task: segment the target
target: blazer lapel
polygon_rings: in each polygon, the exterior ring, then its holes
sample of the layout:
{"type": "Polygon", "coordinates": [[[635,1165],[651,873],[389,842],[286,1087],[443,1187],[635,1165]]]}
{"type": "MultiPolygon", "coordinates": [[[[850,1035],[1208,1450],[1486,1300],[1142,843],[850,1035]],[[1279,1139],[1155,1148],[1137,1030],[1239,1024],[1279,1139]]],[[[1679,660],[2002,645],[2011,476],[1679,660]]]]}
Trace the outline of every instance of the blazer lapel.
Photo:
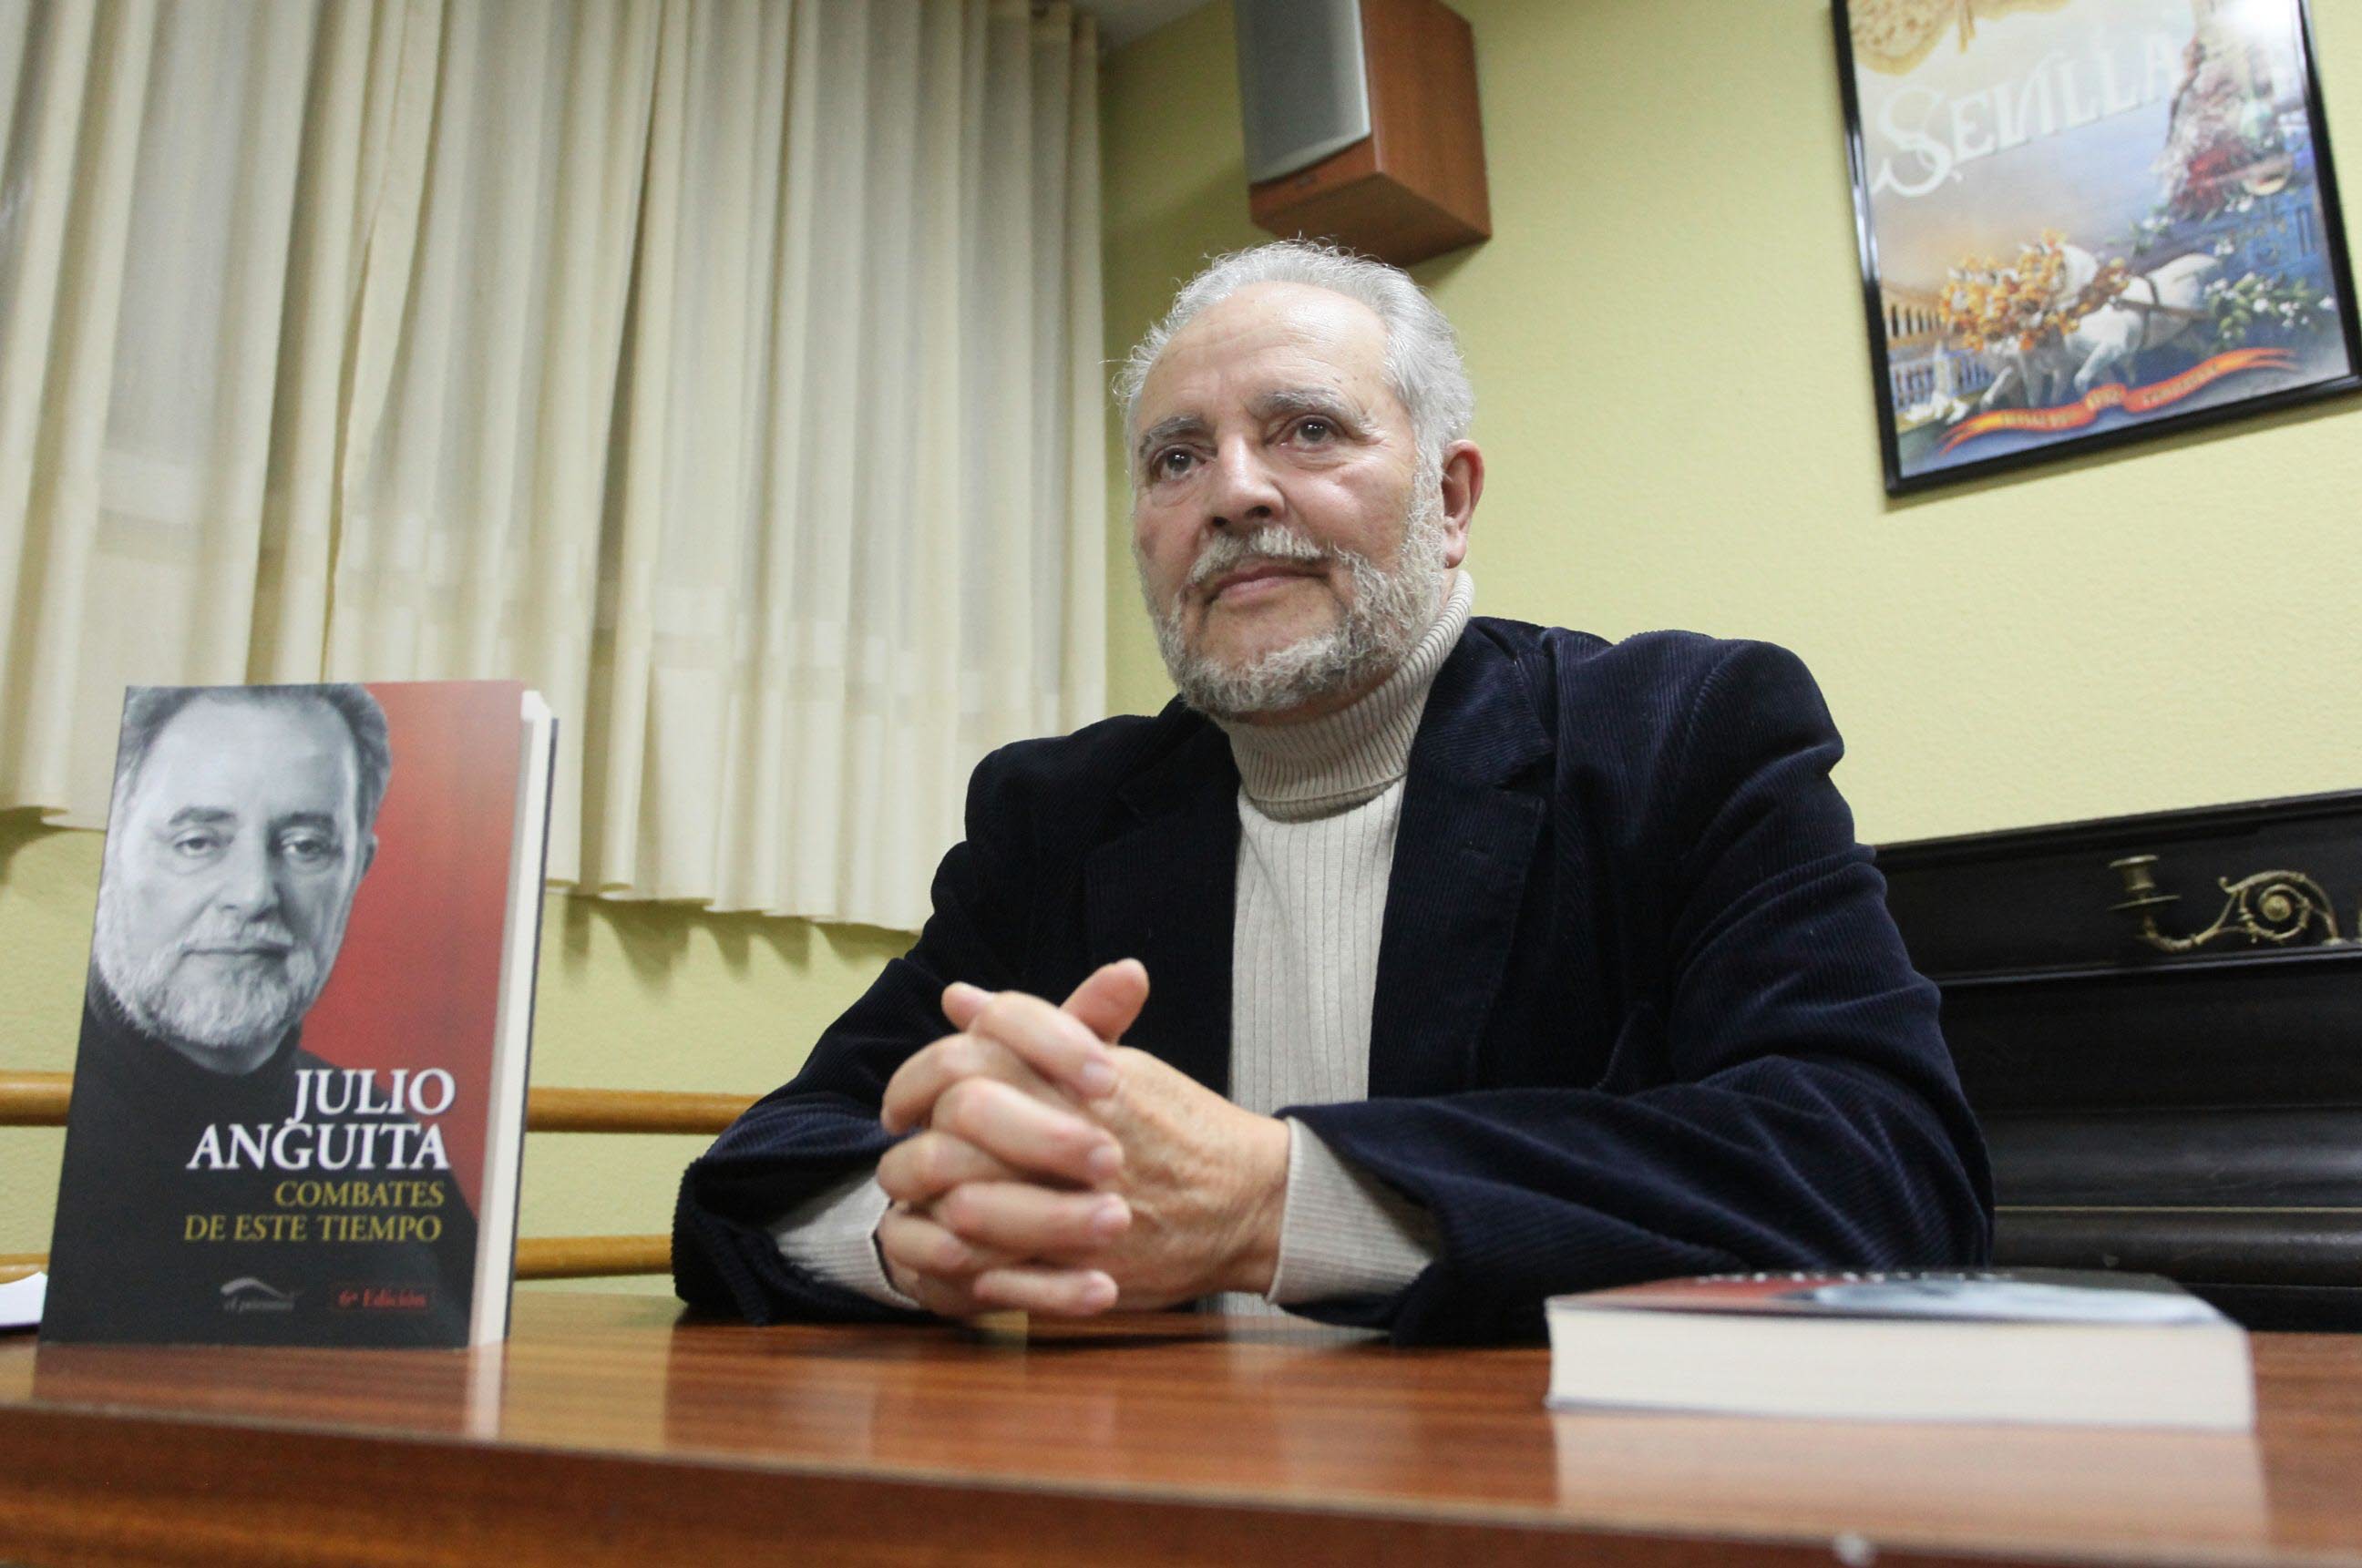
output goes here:
{"type": "Polygon", "coordinates": [[[1090,951],[1096,963],[1137,956],[1150,971],[1150,999],[1125,1042],[1150,1052],[1219,1093],[1227,1094],[1231,1049],[1232,951],[1239,838],[1238,778],[1226,737],[1210,723],[1119,791],[1138,820],[1132,827],[1093,850],[1086,861],[1086,905],[1090,951]]]}
{"type": "Polygon", "coordinates": [[[1369,1072],[1371,1098],[1420,1096],[1471,1087],[1476,1046],[1504,972],[1533,849],[1546,809],[1541,783],[1517,780],[1551,750],[1523,676],[1507,655],[1472,625],[1436,677],[1412,750],[1383,922],[1374,1005],[1369,1072]]]}

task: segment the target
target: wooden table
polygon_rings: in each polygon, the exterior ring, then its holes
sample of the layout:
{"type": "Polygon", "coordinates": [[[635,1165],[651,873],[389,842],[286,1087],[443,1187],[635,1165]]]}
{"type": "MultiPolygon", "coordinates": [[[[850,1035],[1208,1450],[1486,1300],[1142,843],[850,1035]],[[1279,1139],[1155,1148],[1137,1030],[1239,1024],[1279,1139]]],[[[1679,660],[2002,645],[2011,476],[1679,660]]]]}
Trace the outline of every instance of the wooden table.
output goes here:
{"type": "Polygon", "coordinates": [[[2362,1337],[2271,1335],[2256,1340],[2262,1420],[2254,1438],[2040,1429],[1932,1428],[1545,1412],[1540,1349],[1405,1351],[1286,1320],[1137,1317],[996,1341],[956,1330],[754,1329],[690,1320],[655,1297],[528,1294],[517,1297],[514,1338],[500,1353],[37,1347],[22,1335],[0,1339],[0,1561],[540,1562],[2037,1562],[2362,1563],[2362,1337]]]}

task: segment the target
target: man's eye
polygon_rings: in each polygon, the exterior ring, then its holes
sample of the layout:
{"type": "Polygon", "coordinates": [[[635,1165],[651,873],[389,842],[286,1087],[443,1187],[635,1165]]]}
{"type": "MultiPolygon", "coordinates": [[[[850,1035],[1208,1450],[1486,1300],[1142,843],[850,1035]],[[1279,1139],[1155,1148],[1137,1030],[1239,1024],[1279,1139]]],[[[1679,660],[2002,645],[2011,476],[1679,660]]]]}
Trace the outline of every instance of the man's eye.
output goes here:
{"type": "Polygon", "coordinates": [[[333,858],[337,850],[336,841],[328,835],[315,833],[299,833],[287,835],[281,842],[281,853],[289,859],[299,865],[316,866],[333,858]]]}
{"type": "Polygon", "coordinates": [[[1310,416],[1299,421],[1295,428],[1295,434],[1299,439],[1316,442],[1326,441],[1335,435],[1335,425],[1325,417],[1310,416]]]}
{"type": "Polygon", "coordinates": [[[217,853],[224,843],[218,834],[207,832],[193,832],[177,834],[171,841],[171,847],[176,855],[192,859],[206,857],[217,853]]]}
{"type": "Polygon", "coordinates": [[[1186,448],[1166,448],[1153,457],[1150,466],[1152,476],[1158,479],[1175,479],[1186,474],[1195,463],[1194,455],[1186,448]]]}

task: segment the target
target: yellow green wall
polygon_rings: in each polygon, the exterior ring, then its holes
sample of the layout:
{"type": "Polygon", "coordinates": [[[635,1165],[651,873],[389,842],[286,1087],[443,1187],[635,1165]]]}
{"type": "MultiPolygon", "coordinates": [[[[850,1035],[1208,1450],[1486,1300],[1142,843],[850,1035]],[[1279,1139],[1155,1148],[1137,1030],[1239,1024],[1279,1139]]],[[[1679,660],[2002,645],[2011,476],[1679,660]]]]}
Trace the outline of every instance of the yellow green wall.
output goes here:
{"type": "MultiPolygon", "coordinates": [[[[906,934],[746,916],[706,916],[670,907],[613,903],[552,895],[546,904],[533,1075],[535,1085],[765,1092],[792,1074],[821,1029],[910,941],[906,934]]],[[[0,986],[0,1070],[71,1071],[77,1032],[102,840],[95,833],[45,830],[29,812],[0,813],[0,941],[7,983],[0,986]]],[[[528,1140],[521,1220],[524,1235],[661,1233],[667,1231],[680,1169],[704,1145],[705,1138],[537,1133],[528,1140]]],[[[62,1138],[55,1130],[0,1129],[0,1253],[46,1252],[62,1138]]],[[[650,1277],[620,1286],[669,1292],[669,1281],[650,1277]]]]}
{"type": "MultiPolygon", "coordinates": [[[[2362,595],[2362,401],[2347,400],[1893,503],[1883,497],[1828,5],[1823,0],[1451,0],[1475,30],[1495,238],[1416,270],[1462,331],[1478,397],[1477,436],[1491,467],[1471,547],[1479,612],[1623,635],[1663,625],[1768,638],[1797,648],[1818,674],[1852,750],[1839,776],[1871,841],[2362,785],[2362,682],[2353,679],[2346,638],[2362,595]]],[[[1264,237],[1248,224],[1229,6],[1220,0],[1113,56],[1103,75],[1109,354],[1120,356],[1203,255],[1264,237]]],[[[2313,0],[2314,27],[2349,215],[2362,187],[2362,3],[2313,0]]],[[[1117,708],[1149,707],[1171,690],[1140,621],[1127,547],[1110,554],[1111,697],[1117,708]]]]}

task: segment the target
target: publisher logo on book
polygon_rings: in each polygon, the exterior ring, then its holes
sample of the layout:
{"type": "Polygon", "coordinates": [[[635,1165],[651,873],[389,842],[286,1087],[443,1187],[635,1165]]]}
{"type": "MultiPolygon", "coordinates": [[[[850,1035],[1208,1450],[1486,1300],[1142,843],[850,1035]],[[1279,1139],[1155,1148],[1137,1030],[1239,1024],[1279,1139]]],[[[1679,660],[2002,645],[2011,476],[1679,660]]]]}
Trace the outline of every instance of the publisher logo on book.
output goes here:
{"type": "Polygon", "coordinates": [[[329,1302],[337,1310],[375,1313],[416,1314],[431,1310],[435,1288],[430,1285],[341,1285],[332,1287],[329,1302]]]}
{"type": "Polygon", "coordinates": [[[294,1309],[294,1293],[283,1292],[254,1276],[241,1276],[219,1286],[223,1310],[227,1313],[291,1312],[294,1309]]]}

